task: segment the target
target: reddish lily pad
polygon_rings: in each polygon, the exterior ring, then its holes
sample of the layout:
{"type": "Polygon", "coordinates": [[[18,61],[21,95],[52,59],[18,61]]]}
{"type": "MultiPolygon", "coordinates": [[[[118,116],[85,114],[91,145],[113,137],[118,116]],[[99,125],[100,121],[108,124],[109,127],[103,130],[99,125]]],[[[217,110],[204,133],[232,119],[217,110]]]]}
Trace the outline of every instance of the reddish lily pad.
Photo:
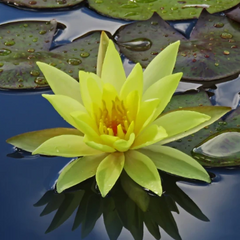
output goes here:
{"type": "Polygon", "coordinates": [[[235,6],[239,4],[239,0],[223,0],[216,2],[216,0],[186,0],[182,1],[174,0],[136,0],[132,1],[126,0],[88,0],[90,6],[102,14],[115,18],[127,19],[132,20],[144,20],[148,19],[152,16],[153,12],[157,12],[164,20],[172,20],[189,19],[198,18],[204,8],[206,8],[209,13],[214,13],[223,11],[235,6]]]}
{"type": "Polygon", "coordinates": [[[84,1],[85,0],[1,0],[4,2],[16,5],[17,6],[32,8],[36,9],[45,8],[58,8],[69,7],[74,6],[84,1]]]}
{"type": "Polygon", "coordinates": [[[48,85],[42,74],[36,64],[36,61],[46,62],[68,73],[77,80],[79,70],[83,70],[95,72],[98,48],[100,36],[100,32],[93,32],[83,36],[66,45],[50,50],[50,48],[57,25],[57,21],[53,20],[49,22],[20,22],[4,24],[0,26],[0,88],[5,89],[23,89],[46,88],[48,85]]]}
{"type": "Polygon", "coordinates": [[[175,69],[174,72],[184,72],[183,79],[193,81],[210,81],[217,80],[231,76],[240,73],[240,67],[239,63],[240,59],[240,24],[231,20],[226,17],[211,15],[204,11],[200,17],[195,27],[192,32],[190,39],[186,39],[183,35],[177,32],[157,15],[156,14],[150,19],[146,21],[136,22],[132,23],[121,28],[116,33],[115,38],[119,46],[122,53],[131,60],[135,62],[140,62],[143,67],[146,67],[155,56],[169,44],[180,39],[181,41],[179,52],[175,69]]]}

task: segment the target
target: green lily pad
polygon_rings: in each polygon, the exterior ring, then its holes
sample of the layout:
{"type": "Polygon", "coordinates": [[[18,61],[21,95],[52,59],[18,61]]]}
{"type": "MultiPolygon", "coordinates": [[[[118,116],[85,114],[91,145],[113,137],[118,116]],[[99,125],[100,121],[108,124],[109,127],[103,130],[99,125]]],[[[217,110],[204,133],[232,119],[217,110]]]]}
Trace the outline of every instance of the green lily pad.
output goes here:
{"type": "Polygon", "coordinates": [[[217,80],[231,76],[240,72],[240,67],[239,63],[240,59],[240,24],[225,17],[219,16],[211,15],[204,11],[200,17],[195,27],[192,32],[190,39],[186,39],[183,35],[176,31],[156,14],[150,19],[146,21],[136,22],[132,23],[121,28],[116,33],[115,38],[119,46],[122,53],[131,60],[135,62],[140,62],[143,67],[146,67],[155,56],[169,44],[180,39],[181,41],[179,52],[175,69],[174,72],[184,72],[183,79],[194,81],[210,81],[217,80]]]}
{"type": "Polygon", "coordinates": [[[85,0],[29,0],[1,0],[4,2],[16,5],[21,7],[25,7],[37,9],[44,8],[58,8],[69,7],[74,6],[84,1],[85,0]]]}
{"type": "Polygon", "coordinates": [[[240,22],[240,5],[235,8],[225,13],[227,16],[235,21],[240,22]]]}
{"type": "Polygon", "coordinates": [[[57,22],[53,20],[49,22],[20,22],[4,24],[0,26],[0,88],[5,89],[25,89],[44,88],[48,87],[47,81],[44,79],[43,75],[37,66],[36,61],[46,62],[68,73],[77,80],[79,70],[84,70],[94,72],[96,69],[97,55],[100,36],[100,32],[94,32],[83,36],[66,45],[50,50],[53,37],[57,27],[57,22]]]}
{"type": "MultiPolygon", "coordinates": [[[[220,119],[209,126],[191,135],[177,141],[172,142],[168,145],[195,157],[198,162],[204,166],[212,167],[233,166],[240,165],[240,159],[239,152],[236,151],[237,147],[235,144],[231,144],[226,151],[226,155],[230,156],[223,159],[219,157],[214,149],[211,157],[203,155],[202,149],[198,149],[206,142],[221,135],[214,144],[219,146],[226,145],[226,141],[230,142],[233,138],[235,143],[238,138],[238,134],[240,130],[240,107],[229,115],[224,121],[220,119]],[[193,149],[195,149],[193,154],[192,151],[193,149]],[[215,157],[213,156],[215,153],[215,157]]],[[[178,95],[173,97],[172,100],[167,107],[167,110],[173,110],[180,106],[184,108],[196,105],[211,106],[210,100],[205,92],[198,93],[184,94],[178,95]]],[[[239,135],[239,142],[240,140],[240,133],[239,135]]]]}
{"type": "Polygon", "coordinates": [[[212,135],[206,139],[193,149],[192,156],[199,161],[205,162],[205,165],[215,166],[219,167],[240,165],[240,129],[228,129],[212,135]]]}
{"type": "Polygon", "coordinates": [[[206,8],[209,13],[214,13],[223,11],[231,8],[239,4],[239,0],[221,0],[216,3],[216,0],[186,0],[182,1],[174,0],[136,0],[132,1],[126,0],[88,0],[90,7],[103,14],[114,18],[118,18],[130,20],[144,20],[148,19],[152,16],[153,12],[157,12],[164,20],[172,20],[189,19],[198,18],[204,8],[206,8]]]}

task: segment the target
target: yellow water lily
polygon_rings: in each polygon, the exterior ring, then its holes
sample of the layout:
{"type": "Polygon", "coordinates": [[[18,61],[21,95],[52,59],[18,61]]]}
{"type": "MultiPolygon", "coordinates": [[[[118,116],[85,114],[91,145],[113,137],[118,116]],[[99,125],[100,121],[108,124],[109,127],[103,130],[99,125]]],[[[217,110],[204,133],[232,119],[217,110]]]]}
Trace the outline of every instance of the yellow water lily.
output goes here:
{"type": "Polygon", "coordinates": [[[183,73],[172,74],[175,63],[179,45],[179,41],[167,46],[148,66],[143,73],[141,64],[136,64],[131,73],[126,77],[120,56],[113,43],[106,34],[102,32],[99,50],[97,66],[97,74],[81,71],[79,73],[79,83],[67,74],[54,67],[41,62],[37,63],[55,94],[51,95],[43,94],[43,97],[47,99],[61,116],[76,129],[54,129],[39,131],[24,136],[38,136],[42,137],[42,143],[38,138],[38,143],[34,145],[34,141],[22,142],[13,138],[7,141],[28,151],[33,151],[33,154],[38,154],[68,157],[79,157],[63,168],[57,182],[57,189],[59,193],[95,175],[99,189],[103,197],[111,190],[123,170],[137,183],[143,187],[148,189],[160,196],[162,192],[161,180],[157,169],[181,176],[210,182],[209,175],[199,163],[189,156],[175,149],[162,145],[191,134],[210,124],[227,112],[228,108],[222,109],[215,115],[211,115],[211,108],[182,109],[163,114],[162,113],[169,102],[177,87],[183,73]]]}

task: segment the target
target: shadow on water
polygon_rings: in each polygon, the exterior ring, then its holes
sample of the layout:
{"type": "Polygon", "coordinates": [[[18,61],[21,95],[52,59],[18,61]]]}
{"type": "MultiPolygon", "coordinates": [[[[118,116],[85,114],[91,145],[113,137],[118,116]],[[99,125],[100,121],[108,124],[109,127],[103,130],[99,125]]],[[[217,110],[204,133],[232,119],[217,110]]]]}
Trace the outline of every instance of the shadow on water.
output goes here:
{"type": "Polygon", "coordinates": [[[163,173],[161,173],[163,183],[164,193],[161,198],[136,184],[124,171],[120,179],[116,185],[106,198],[102,198],[96,186],[95,178],[92,178],[64,192],[59,194],[54,190],[50,190],[45,193],[38,202],[33,205],[36,207],[41,207],[45,206],[40,215],[42,217],[56,211],[56,212],[46,232],[47,233],[53,231],[62,225],[71,215],[75,214],[75,218],[73,223],[72,230],[75,230],[81,226],[81,238],[85,238],[93,229],[97,220],[102,216],[104,221],[105,228],[110,240],[116,240],[119,236],[123,228],[127,229],[131,234],[135,240],[143,240],[144,224],[151,235],[156,239],[161,239],[160,229],[162,229],[174,239],[179,240],[181,239],[176,222],[172,213],[174,212],[179,214],[178,205],[191,215],[202,221],[209,221],[196,204],[185,192],[178,187],[176,183],[180,179],[163,173]]]}

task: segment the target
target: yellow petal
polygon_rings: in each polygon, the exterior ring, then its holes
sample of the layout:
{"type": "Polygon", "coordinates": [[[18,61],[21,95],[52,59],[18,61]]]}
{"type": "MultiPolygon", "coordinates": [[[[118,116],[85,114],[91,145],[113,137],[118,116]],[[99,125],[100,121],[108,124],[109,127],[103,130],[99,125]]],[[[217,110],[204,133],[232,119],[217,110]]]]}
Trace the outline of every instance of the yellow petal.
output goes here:
{"type": "Polygon", "coordinates": [[[129,138],[128,140],[120,139],[114,142],[114,145],[113,145],[116,150],[120,152],[124,152],[128,150],[131,146],[133,143],[135,139],[135,134],[133,133],[131,133],[129,138]]]}
{"type": "Polygon", "coordinates": [[[137,183],[141,186],[145,188],[149,189],[159,196],[161,196],[162,192],[161,180],[155,165],[150,158],[149,158],[145,155],[137,151],[128,151],[124,153],[125,155],[125,163],[124,168],[128,175],[137,183]]]}
{"type": "Polygon", "coordinates": [[[109,41],[108,47],[107,49],[102,68],[102,71],[101,78],[104,82],[105,83],[109,83],[113,85],[118,92],[119,93],[121,89],[121,88],[124,83],[126,79],[125,73],[121,59],[119,54],[115,47],[113,42],[110,39],[109,41]]]}
{"type": "Polygon", "coordinates": [[[208,182],[209,184],[211,181],[209,175],[203,167],[194,159],[188,155],[176,149],[170,147],[164,146],[158,146],[154,145],[156,146],[150,146],[144,149],[141,149],[140,152],[141,152],[149,157],[155,164],[157,168],[161,170],[169,173],[187,178],[196,179],[208,182]]]}
{"type": "Polygon", "coordinates": [[[127,78],[123,85],[120,93],[120,97],[122,100],[126,98],[127,98],[128,94],[133,91],[137,91],[139,95],[139,97],[142,97],[143,85],[143,71],[141,66],[138,62],[134,67],[133,69],[127,78]]]}
{"type": "Polygon", "coordinates": [[[91,103],[94,102],[92,103],[98,104],[99,107],[103,106],[102,105],[102,89],[99,88],[99,86],[96,81],[92,78],[88,78],[87,83],[87,85],[91,103]]]}
{"type": "Polygon", "coordinates": [[[118,139],[119,141],[119,137],[108,135],[104,134],[100,136],[103,141],[103,143],[113,148],[114,148],[114,144],[118,139]]]}
{"type": "Polygon", "coordinates": [[[115,149],[107,145],[106,145],[99,143],[89,140],[87,136],[85,136],[84,142],[89,146],[93,148],[102,152],[111,153],[116,151],[115,149]]]}
{"type": "Polygon", "coordinates": [[[157,107],[159,104],[160,100],[157,98],[153,99],[152,99],[142,102],[140,107],[136,122],[135,128],[134,132],[135,131],[136,136],[140,133],[142,129],[146,127],[151,121],[152,120],[157,107]]]}
{"type": "Polygon", "coordinates": [[[127,97],[124,103],[126,104],[124,104],[126,107],[127,111],[127,115],[129,122],[136,121],[136,119],[138,114],[140,101],[139,100],[139,94],[137,90],[130,92],[127,97]]]}
{"type": "Polygon", "coordinates": [[[160,141],[168,136],[166,131],[163,127],[155,125],[152,125],[144,129],[135,140],[133,145],[132,145],[131,149],[136,149],[148,146],[155,143],[160,141]]]}
{"type": "Polygon", "coordinates": [[[175,91],[176,90],[180,80],[181,80],[182,74],[183,73],[175,73],[177,74],[170,75],[163,78],[159,80],[149,87],[146,91],[143,96],[143,100],[145,100],[155,98],[159,98],[160,100],[159,106],[154,114],[153,120],[154,119],[165,109],[165,108],[171,99],[175,91]]]}
{"type": "Polygon", "coordinates": [[[76,185],[91,177],[95,175],[96,173],[97,168],[101,162],[106,156],[106,154],[99,154],[99,155],[83,157],[70,162],[68,165],[63,168],[57,181],[57,192],[60,193],[66,189],[76,185]]]}
{"type": "Polygon", "coordinates": [[[84,134],[88,136],[89,139],[100,142],[100,138],[96,124],[89,116],[88,114],[83,112],[77,111],[73,112],[72,111],[71,115],[77,126],[77,130],[78,129],[84,133],[84,134]]]}
{"type": "Polygon", "coordinates": [[[73,157],[85,156],[99,154],[102,153],[86,145],[83,140],[84,139],[82,136],[72,135],[61,135],[49,139],[43,143],[36,149],[34,150],[32,154],[39,154],[52,156],[73,157]]]}
{"type": "Polygon", "coordinates": [[[97,184],[101,193],[102,197],[105,197],[115,184],[121,173],[124,165],[125,157],[123,153],[112,153],[107,156],[99,165],[97,169],[96,176],[96,178],[97,184]]]}
{"type": "Polygon", "coordinates": [[[100,43],[99,48],[97,62],[97,74],[100,78],[101,77],[102,67],[104,60],[106,52],[108,47],[109,41],[109,39],[107,35],[104,31],[102,31],[100,39],[100,43]]]}
{"type": "Polygon", "coordinates": [[[76,100],[82,104],[82,100],[81,95],[79,89],[79,83],[73,78],[64,72],[52,66],[45,63],[39,62],[35,62],[43,73],[45,77],[53,92],[57,95],[62,95],[70,97],[76,100]]]}
{"type": "Polygon", "coordinates": [[[167,133],[169,138],[180,133],[182,133],[188,131],[188,130],[197,126],[204,122],[205,122],[211,119],[211,117],[205,114],[199,113],[200,112],[181,110],[176,110],[178,111],[173,111],[165,114],[161,116],[152,123],[155,124],[159,126],[161,126],[165,129],[167,133]]]}
{"type": "Polygon", "coordinates": [[[165,77],[171,74],[174,68],[178,51],[179,45],[180,45],[180,41],[178,41],[172,44],[171,44],[167,47],[159,54],[153,59],[147,67],[144,72],[144,91],[150,87],[153,84],[160,79],[165,77]]]}
{"type": "Polygon", "coordinates": [[[42,94],[42,96],[48,100],[52,105],[55,109],[63,118],[65,120],[70,124],[76,128],[77,128],[77,125],[71,116],[71,112],[77,111],[86,112],[86,110],[81,103],[80,103],[74,99],[71,98],[67,96],[59,95],[52,95],[42,94]]]}
{"type": "Polygon", "coordinates": [[[129,139],[131,134],[133,133],[135,128],[135,124],[134,121],[132,121],[129,126],[127,132],[125,136],[125,140],[128,140],[129,139]]]}

